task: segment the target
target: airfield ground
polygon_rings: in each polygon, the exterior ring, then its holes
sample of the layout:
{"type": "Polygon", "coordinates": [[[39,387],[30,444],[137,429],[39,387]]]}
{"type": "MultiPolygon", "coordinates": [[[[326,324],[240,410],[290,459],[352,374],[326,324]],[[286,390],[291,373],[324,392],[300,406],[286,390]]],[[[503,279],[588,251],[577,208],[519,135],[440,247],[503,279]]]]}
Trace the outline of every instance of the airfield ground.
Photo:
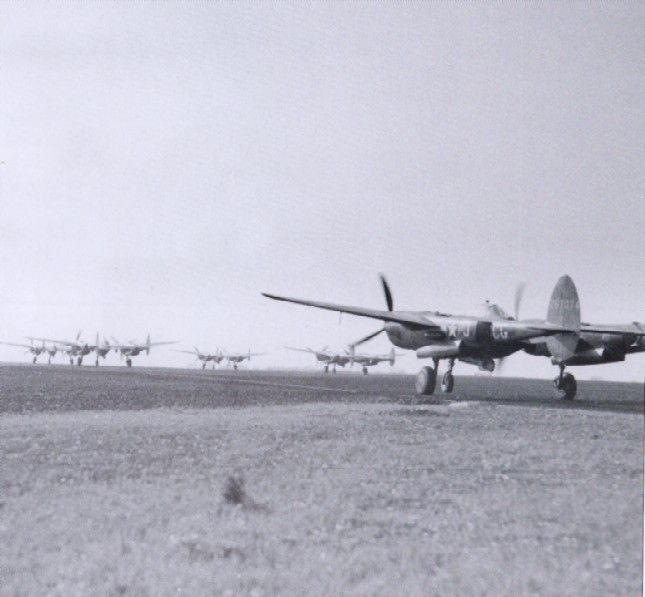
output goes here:
{"type": "Polygon", "coordinates": [[[196,371],[143,369],[1,366],[0,371],[0,595],[210,595],[221,594],[590,595],[641,595],[642,584],[643,494],[643,390],[641,385],[581,382],[577,401],[563,404],[551,397],[549,381],[458,378],[454,399],[415,403],[410,376],[196,371]],[[243,477],[246,498],[236,505],[223,498],[230,476],[243,477]]]}

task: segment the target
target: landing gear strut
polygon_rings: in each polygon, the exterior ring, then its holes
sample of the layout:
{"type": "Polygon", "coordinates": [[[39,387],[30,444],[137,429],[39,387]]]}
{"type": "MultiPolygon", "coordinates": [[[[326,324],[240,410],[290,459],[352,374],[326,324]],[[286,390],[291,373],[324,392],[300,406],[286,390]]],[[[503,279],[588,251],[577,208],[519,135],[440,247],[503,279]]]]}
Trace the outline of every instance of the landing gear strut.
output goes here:
{"type": "Polygon", "coordinates": [[[452,372],[454,365],[454,359],[449,359],[449,366],[448,370],[444,373],[441,385],[441,389],[443,393],[452,393],[454,386],[454,377],[452,372]]]}
{"type": "Polygon", "coordinates": [[[202,365],[202,370],[205,370],[206,366],[206,362],[203,362],[202,365]]]}
{"type": "Polygon", "coordinates": [[[128,357],[127,359],[126,357],[126,366],[128,367],[132,367],[132,359],[128,357]]]}
{"type": "Polygon", "coordinates": [[[336,374],[337,373],[336,366],[337,365],[334,365],[333,370],[333,374],[336,374]]]}
{"type": "Polygon", "coordinates": [[[416,391],[418,395],[432,395],[434,392],[436,384],[436,374],[438,363],[435,359],[435,367],[427,366],[423,367],[417,376],[415,385],[416,391]]]}
{"type": "Polygon", "coordinates": [[[70,356],[69,360],[70,364],[70,366],[73,366],[74,365],[74,361],[73,357],[70,356]]]}
{"type": "Polygon", "coordinates": [[[324,367],[324,372],[326,375],[329,371],[329,367],[330,366],[326,365],[324,367]]]}
{"type": "Polygon", "coordinates": [[[565,366],[560,364],[560,375],[554,379],[553,382],[556,389],[556,393],[558,398],[566,400],[573,400],[577,391],[577,384],[574,376],[569,373],[565,373],[565,366]]]}
{"type": "Polygon", "coordinates": [[[83,361],[83,357],[81,356],[80,355],[77,359],[77,366],[81,366],[83,361]]]}

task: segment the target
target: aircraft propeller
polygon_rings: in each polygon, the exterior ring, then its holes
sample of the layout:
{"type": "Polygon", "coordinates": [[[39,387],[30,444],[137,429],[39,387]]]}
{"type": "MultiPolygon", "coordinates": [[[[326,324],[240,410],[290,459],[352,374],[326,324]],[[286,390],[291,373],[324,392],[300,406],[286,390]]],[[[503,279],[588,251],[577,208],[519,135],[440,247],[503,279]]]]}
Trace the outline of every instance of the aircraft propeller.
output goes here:
{"type": "MultiPolygon", "coordinates": [[[[383,274],[379,274],[380,279],[385,297],[387,308],[390,313],[393,309],[393,299],[392,294],[386,279],[383,274]]],[[[375,337],[381,333],[385,331],[385,327],[382,328],[362,338],[355,342],[349,344],[349,348],[353,351],[355,347],[365,343],[375,337]]]]}
{"type": "Polygon", "coordinates": [[[519,314],[521,303],[526,285],[526,282],[520,282],[517,286],[515,291],[514,302],[514,316],[516,320],[519,320],[519,314]]]}

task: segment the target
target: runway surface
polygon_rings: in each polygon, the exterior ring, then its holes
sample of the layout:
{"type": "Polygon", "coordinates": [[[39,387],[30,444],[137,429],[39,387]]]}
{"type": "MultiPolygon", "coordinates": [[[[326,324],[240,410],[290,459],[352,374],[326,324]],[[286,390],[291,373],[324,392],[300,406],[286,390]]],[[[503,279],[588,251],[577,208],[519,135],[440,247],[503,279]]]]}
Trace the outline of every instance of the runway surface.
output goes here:
{"type": "Polygon", "coordinates": [[[578,381],[578,394],[574,402],[555,399],[551,381],[492,377],[488,376],[456,377],[455,391],[449,397],[438,391],[429,398],[420,398],[414,394],[414,376],[406,375],[371,374],[365,376],[355,373],[323,374],[319,372],[286,371],[220,370],[105,367],[81,367],[36,365],[0,366],[0,412],[11,413],[54,411],[157,408],[163,407],[208,408],[231,406],[307,403],[320,401],[413,403],[458,400],[580,410],[600,410],[644,414],[643,386],[638,384],[578,381]]]}
{"type": "Polygon", "coordinates": [[[456,392],[448,399],[439,394],[421,404],[413,394],[413,376],[308,373],[27,366],[0,366],[0,594],[15,595],[331,595],[641,595],[642,587],[643,469],[643,396],[640,384],[579,383],[579,399],[567,404],[552,398],[550,381],[458,377],[456,392]],[[241,491],[231,492],[232,479],[240,480],[241,491]]]}

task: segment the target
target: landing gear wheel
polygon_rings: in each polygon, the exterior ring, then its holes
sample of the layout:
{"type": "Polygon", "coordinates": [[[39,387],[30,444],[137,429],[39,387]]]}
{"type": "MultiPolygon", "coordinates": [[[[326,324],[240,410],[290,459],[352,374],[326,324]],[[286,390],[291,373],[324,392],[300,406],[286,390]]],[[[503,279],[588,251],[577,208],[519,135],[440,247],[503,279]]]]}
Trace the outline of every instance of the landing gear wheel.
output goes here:
{"type": "Polygon", "coordinates": [[[32,363],[35,364],[36,364],[37,360],[37,358],[35,355],[32,360],[32,363]]]}
{"type": "Polygon", "coordinates": [[[326,375],[329,371],[329,367],[326,365],[324,368],[324,372],[326,375]]]}
{"type": "Polygon", "coordinates": [[[81,366],[83,361],[82,357],[79,356],[77,359],[77,366],[81,366]]]}
{"type": "Polygon", "coordinates": [[[205,370],[206,366],[206,363],[203,363],[202,366],[202,370],[205,370]]]}
{"type": "Polygon", "coordinates": [[[368,373],[368,371],[367,367],[363,367],[362,369],[362,373],[365,375],[369,374],[368,373]]]}
{"type": "Polygon", "coordinates": [[[332,372],[334,373],[332,374],[335,374],[337,373],[336,367],[335,365],[332,372]]]}
{"type": "Polygon", "coordinates": [[[573,400],[577,391],[577,384],[574,376],[569,373],[564,373],[560,379],[560,377],[554,378],[554,385],[556,389],[557,397],[564,400],[573,400]]]}
{"type": "Polygon", "coordinates": [[[237,363],[234,363],[233,366],[234,370],[237,370],[238,368],[238,367],[237,363]]]}
{"type": "Polygon", "coordinates": [[[436,370],[429,366],[424,366],[417,376],[415,384],[416,393],[419,395],[432,395],[434,392],[436,384],[436,370]]]}
{"type": "Polygon", "coordinates": [[[127,358],[126,361],[126,366],[128,367],[132,367],[132,360],[131,358],[127,358]]]}
{"type": "Polygon", "coordinates": [[[73,357],[70,357],[69,362],[70,362],[70,366],[73,366],[74,365],[74,361],[73,357]]]}
{"type": "Polygon", "coordinates": [[[99,361],[98,356],[95,362],[95,367],[98,367],[99,365],[99,361]]]}
{"type": "Polygon", "coordinates": [[[442,378],[441,388],[442,392],[448,394],[452,392],[454,387],[454,377],[451,372],[446,372],[442,378]]]}

